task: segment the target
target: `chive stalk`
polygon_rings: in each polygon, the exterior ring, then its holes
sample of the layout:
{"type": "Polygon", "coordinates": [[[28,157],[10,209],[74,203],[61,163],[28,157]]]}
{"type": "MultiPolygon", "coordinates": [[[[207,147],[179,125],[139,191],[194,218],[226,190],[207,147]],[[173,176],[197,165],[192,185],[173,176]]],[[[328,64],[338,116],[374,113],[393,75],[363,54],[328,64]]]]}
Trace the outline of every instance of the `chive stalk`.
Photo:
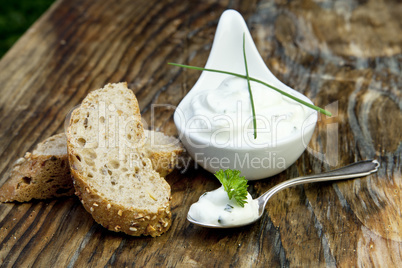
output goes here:
{"type": "MultiPolygon", "coordinates": [[[[276,91],[285,96],[306,106],[323,114],[327,116],[332,116],[332,113],[328,111],[317,106],[311,104],[298,98],[279,89],[260,80],[252,77],[249,77],[250,81],[253,81],[259,83],[276,91]]],[[[245,75],[227,71],[200,67],[188,65],[179,64],[175,63],[167,63],[170,65],[184,68],[202,71],[214,72],[217,73],[226,74],[245,79],[247,79],[247,76],[245,75]]]]}
{"type": "Polygon", "coordinates": [[[245,33],[243,33],[243,51],[245,67],[247,83],[248,85],[248,90],[249,92],[251,105],[253,118],[254,137],[255,140],[257,137],[257,127],[256,118],[255,109],[252,91],[251,90],[250,79],[248,69],[246,54],[245,43],[245,33]]]}

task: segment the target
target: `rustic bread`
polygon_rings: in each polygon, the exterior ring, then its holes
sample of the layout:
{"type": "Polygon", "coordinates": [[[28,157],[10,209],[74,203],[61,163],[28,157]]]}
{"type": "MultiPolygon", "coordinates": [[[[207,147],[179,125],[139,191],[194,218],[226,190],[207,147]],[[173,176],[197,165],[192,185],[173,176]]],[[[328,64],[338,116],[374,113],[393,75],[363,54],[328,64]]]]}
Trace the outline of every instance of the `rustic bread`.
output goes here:
{"type": "Polygon", "coordinates": [[[179,158],[182,154],[184,150],[179,140],[171,136],[168,136],[161,132],[145,130],[144,131],[146,139],[144,149],[145,155],[150,159],[155,170],[163,177],[164,177],[173,171],[173,170],[178,164],[179,158]]]}
{"type": "Polygon", "coordinates": [[[32,199],[44,199],[72,195],[74,190],[68,162],[66,142],[66,136],[63,134],[57,134],[41,142],[32,153],[27,152],[24,157],[17,160],[14,164],[5,183],[0,187],[0,202],[11,202],[13,201],[26,202],[32,199]]]}
{"type": "Polygon", "coordinates": [[[128,89],[126,83],[109,84],[102,88],[91,92],[83,101],[80,107],[73,111],[67,133],[67,145],[70,165],[77,196],[79,197],[86,210],[91,213],[96,222],[113,231],[121,231],[131,235],[145,235],[158,236],[167,231],[171,224],[171,215],[170,208],[171,192],[169,184],[154,170],[150,159],[145,156],[144,144],[146,140],[142,124],[138,103],[132,91],[128,89]]]}

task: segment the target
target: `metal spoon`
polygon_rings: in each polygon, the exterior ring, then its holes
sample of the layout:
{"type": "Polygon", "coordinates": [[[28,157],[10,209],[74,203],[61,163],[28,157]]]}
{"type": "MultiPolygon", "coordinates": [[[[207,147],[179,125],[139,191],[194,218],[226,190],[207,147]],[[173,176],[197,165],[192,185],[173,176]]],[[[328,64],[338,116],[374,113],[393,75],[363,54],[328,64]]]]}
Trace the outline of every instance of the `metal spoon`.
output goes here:
{"type": "Polygon", "coordinates": [[[342,180],[359,177],[366,176],[377,171],[380,165],[377,160],[366,160],[351,164],[347,166],[324,173],[321,174],[305,176],[292,179],[283,182],[275,186],[256,199],[253,199],[258,201],[258,217],[250,222],[240,224],[224,225],[219,225],[211,224],[200,222],[194,219],[189,215],[187,215],[187,219],[192,223],[203,227],[214,228],[232,228],[239,227],[251,224],[259,220],[262,216],[266,205],[269,199],[275,194],[280,191],[289,187],[308,183],[329,181],[338,180],[342,180]]]}

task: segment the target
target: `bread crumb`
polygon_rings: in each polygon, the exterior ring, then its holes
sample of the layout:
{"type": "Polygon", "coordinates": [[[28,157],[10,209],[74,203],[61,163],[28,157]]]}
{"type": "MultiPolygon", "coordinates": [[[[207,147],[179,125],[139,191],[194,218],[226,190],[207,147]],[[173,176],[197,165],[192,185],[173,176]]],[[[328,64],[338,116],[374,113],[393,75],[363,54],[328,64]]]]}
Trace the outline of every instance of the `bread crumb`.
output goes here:
{"type": "Polygon", "coordinates": [[[118,231],[122,228],[118,225],[116,225],[114,229],[117,231],[118,231]]]}
{"type": "Polygon", "coordinates": [[[121,210],[119,210],[118,213],[119,216],[122,216],[123,215],[123,211],[121,210]]]}
{"type": "Polygon", "coordinates": [[[99,206],[98,203],[94,202],[93,205],[93,206],[98,207],[99,206]]]}
{"type": "Polygon", "coordinates": [[[94,210],[94,208],[92,207],[90,207],[90,211],[93,212],[94,210]]]}
{"type": "Polygon", "coordinates": [[[111,208],[111,204],[109,202],[107,205],[107,209],[110,209],[111,208]]]}
{"type": "Polygon", "coordinates": [[[130,227],[129,230],[134,232],[137,231],[137,228],[133,227],[130,227]]]}

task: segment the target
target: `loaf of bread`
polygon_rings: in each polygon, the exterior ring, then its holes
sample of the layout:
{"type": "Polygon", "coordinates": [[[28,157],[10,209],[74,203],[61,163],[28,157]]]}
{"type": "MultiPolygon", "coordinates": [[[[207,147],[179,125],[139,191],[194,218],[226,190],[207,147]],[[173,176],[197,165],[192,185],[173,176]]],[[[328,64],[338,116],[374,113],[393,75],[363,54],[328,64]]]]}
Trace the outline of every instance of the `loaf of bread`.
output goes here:
{"type": "Polygon", "coordinates": [[[171,224],[171,215],[170,208],[171,192],[169,184],[154,170],[151,159],[147,156],[144,147],[146,139],[141,119],[138,103],[132,91],[128,89],[126,83],[109,84],[102,88],[91,92],[83,101],[80,107],[73,111],[67,133],[67,144],[69,160],[76,193],[87,211],[91,213],[96,222],[113,231],[121,231],[131,235],[145,235],[158,236],[167,231],[171,224]]]}
{"type": "Polygon", "coordinates": [[[27,152],[24,157],[20,158],[14,163],[7,179],[0,189],[0,202],[9,202],[13,201],[26,202],[35,199],[45,199],[57,197],[73,195],[74,191],[73,184],[70,173],[67,154],[66,137],[64,134],[57,134],[41,142],[32,153],[27,152]]]}

